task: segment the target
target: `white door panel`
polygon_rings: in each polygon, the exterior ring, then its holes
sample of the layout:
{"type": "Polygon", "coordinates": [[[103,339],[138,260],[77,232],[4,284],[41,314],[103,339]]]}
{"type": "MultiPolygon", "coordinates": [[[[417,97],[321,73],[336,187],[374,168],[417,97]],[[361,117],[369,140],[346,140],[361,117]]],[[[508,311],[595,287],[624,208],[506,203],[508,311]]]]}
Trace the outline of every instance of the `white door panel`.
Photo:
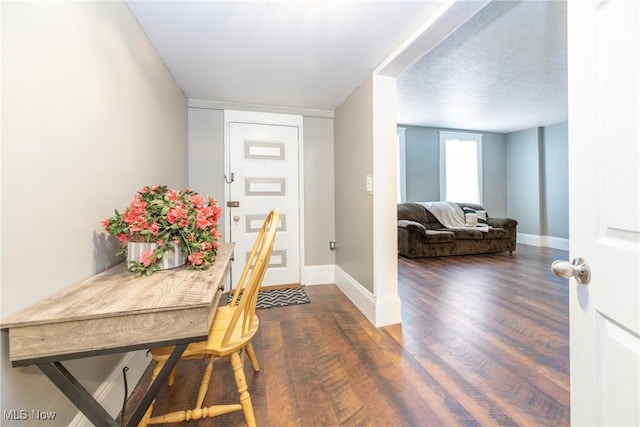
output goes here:
{"type": "Polygon", "coordinates": [[[640,425],[640,234],[639,214],[640,182],[638,172],[640,163],[640,1],[568,1],[569,101],[570,196],[570,257],[582,257],[590,264],[592,277],[588,284],[579,284],[572,278],[570,288],[571,392],[571,420],[573,425],[640,425]]]}
{"type": "Polygon", "coordinates": [[[227,124],[229,161],[229,170],[235,178],[229,186],[228,200],[238,202],[239,207],[228,207],[230,238],[237,243],[232,277],[237,278],[243,267],[261,225],[268,212],[275,208],[280,209],[280,218],[272,258],[264,280],[263,286],[300,283],[299,188],[298,157],[300,130],[298,126],[240,122],[231,122],[227,124]]]}

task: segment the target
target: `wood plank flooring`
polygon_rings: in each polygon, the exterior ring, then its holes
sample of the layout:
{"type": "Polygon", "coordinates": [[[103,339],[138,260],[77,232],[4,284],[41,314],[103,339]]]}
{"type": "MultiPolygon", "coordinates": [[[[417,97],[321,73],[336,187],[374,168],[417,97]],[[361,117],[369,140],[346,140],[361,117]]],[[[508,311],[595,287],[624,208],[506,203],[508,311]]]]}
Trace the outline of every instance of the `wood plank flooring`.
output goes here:
{"type": "MultiPolygon", "coordinates": [[[[258,426],[567,426],[569,418],[568,282],[552,275],[548,267],[554,259],[568,259],[565,251],[521,245],[515,253],[410,260],[399,258],[399,292],[402,303],[402,324],[375,329],[334,285],[306,286],[311,304],[258,311],[261,327],[253,342],[262,370],[254,374],[249,363],[244,364],[258,426]]],[[[194,401],[202,365],[201,361],[181,361],[175,386],[162,388],[155,405],[158,412],[174,409],[194,401]]],[[[236,393],[228,360],[217,360],[207,402],[223,401],[236,393]]],[[[216,418],[186,422],[181,426],[243,426],[244,420],[241,411],[216,418]]],[[[134,394],[146,386],[144,377],[134,394]]]]}

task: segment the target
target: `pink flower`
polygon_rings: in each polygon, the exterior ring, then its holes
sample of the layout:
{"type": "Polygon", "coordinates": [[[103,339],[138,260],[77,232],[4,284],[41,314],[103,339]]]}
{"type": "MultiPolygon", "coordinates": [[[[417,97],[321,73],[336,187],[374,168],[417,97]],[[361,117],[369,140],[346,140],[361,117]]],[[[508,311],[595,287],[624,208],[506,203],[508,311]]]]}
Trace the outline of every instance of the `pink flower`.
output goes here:
{"type": "Polygon", "coordinates": [[[142,251],[139,258],[139,262],[141,263],[146,267],[148,267],[153,261],[153,251],[142,251]]]}
{"type": "Polygon", "coordinates": [[[131,210],[127,210],[124,214],[123,220],[126,224],[130,224],[136,221],[137,217],[137,215],[133,212],[131,210]]]}
{"type": "Polygon", "coordinates": [[[201,209],[204,206],[205,202],[205,198],[198,194],[193,194],[189,197],[191,201],[197,209],[201,209]]]}
{"type": "Polygon", "coordinates": [[[188,259],[192,265],[194,265],[198,266],[203,264],[203,253],[201,252],[195,252],[188,256],[188,259]]]}
{"type": "Polygon", "coordinates": [[[122,243],[125,243],[129,241],[128,235],[124,234],[120,234],[116,236],[118,240],[122,243]]]}
{"type": "Polygon", "coordinates": [[[179,193],[177,190],[168,190],[167,195],[168,199],[173,202],[175,202],[177,199],[178,201],[179,193]]]}
{"type": "Polygon", "coordinates": [[[200,244],[200,248],[202,251],[206,251],[211,249],[211,244],[207,242],[203,242],[200,244]]]}
{"type": "Polygon", "coordinates": [[[146,202],[143,201],[140,197],[140,195],[136,195],[133,200],[129,206],[130,211],[133,212],[134,215],[139,216],[144,215],[147,213],[146,206],[146,202]]]}
{"type": "Polygon", "coordinates": [[[151,230],[152,234],[157,236],[159,232],[159,227],[157,223],[158,222],[153,222],[150,227],[149,229],[151,230]]]}
{"type": "Polygon", "coordinates": [[[108,231],[109,227],[110,227],[110,223],[109,219],[104,219],[101,223],[104,228],[108,231]]]}
{"type": "Polygon", "coordinates": [[[186,208],[182,205],[179,205],[172,208],[170,208],[167,214],[167,220],[170,224],[174,224],[180,220],[185,219],[187,218],[188,212],[186,208]]]}
{"type": "Polygon", "coordinates": [[[197,213],[196,211],[196,227],[203,230],[210,226],[211,224],[210,220],[202,212],[198,211],[197,213]]]}

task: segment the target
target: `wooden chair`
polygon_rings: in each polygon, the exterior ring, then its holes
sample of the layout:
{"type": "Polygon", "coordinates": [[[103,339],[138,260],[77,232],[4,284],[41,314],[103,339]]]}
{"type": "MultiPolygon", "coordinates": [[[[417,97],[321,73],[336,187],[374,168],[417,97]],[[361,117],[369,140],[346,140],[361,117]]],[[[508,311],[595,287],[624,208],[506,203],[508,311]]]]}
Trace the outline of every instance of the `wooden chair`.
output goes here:
{"type": "MultiPolygon", "coordinates": [[[[196,405],[193,409],[177,411],[162,415],[151,417],[152,405],[139,425],[179,422],[217,416],[242,409],[248,426],[255,426],[256,422],[243,368],[242,353],[244,349],[256,373],[260,368],[251,344],[251,340],[259,328],[259,320],[255,313],[258,293],[271,258],[279,215],[278,210],[273,210],[267,216],[259,232],[229,304],[225,306],[218,307],[214,316],[207,341],[189,344],[180,359],[209,359],[200,384],[196,405]],[[239,396],[239,403],[202,407],[210,383],[214,359],[219,357],[230,357],[239,396]]],[[[173,346],[151,349],[151,355],[156,362],[151,381],[155,378],[172,351],[173,346]]],[[[175,369],[168,381],[169,386],[173,385],[175,378],[175,369]]]]}

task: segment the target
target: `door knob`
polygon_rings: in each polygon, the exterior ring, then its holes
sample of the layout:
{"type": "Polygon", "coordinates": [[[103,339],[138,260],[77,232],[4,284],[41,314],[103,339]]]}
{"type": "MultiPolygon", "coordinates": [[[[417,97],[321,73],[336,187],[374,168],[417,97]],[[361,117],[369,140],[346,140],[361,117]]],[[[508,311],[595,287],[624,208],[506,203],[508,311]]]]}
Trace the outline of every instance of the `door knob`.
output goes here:
{"type": "Polygon", "coordinates": [[[236,223],[237,222],[240,220],[240,216],[236,215],[233,217],[233,219],[236,223]]]}
{"type": "Polygon", "coordinates": [[[577,257],[572,260],[571,264],[570,262],[562,260],[557,260],[552,263],[551,270],[559,277],[566,279],[570,279],[573,275],[580,284],[587,284],[590,280],[590,269],[588,264],[584,259],[577,257]]]}

